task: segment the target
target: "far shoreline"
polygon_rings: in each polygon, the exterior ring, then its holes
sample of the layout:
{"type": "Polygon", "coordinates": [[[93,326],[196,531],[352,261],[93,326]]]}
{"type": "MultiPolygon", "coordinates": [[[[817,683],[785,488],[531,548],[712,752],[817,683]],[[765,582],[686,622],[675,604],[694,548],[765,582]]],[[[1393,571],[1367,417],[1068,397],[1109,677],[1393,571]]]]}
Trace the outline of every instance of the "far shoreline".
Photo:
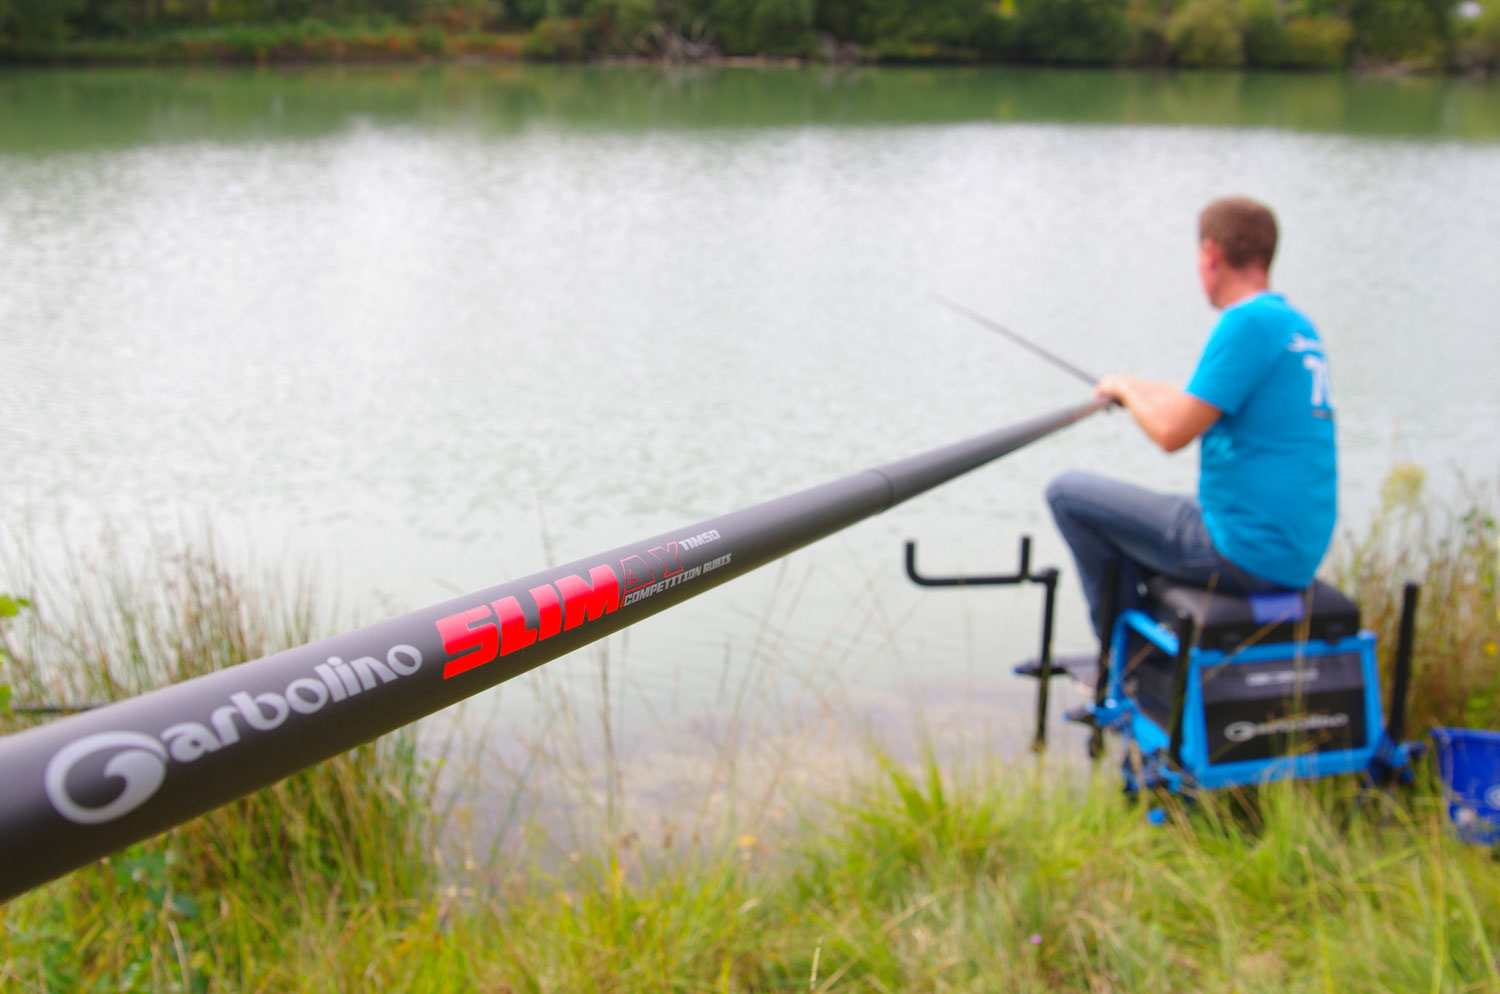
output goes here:
{"type": "Polygon", "coordinates": [[[1353,61],[1338,65],[1259,65],[1250,63],[1188,64],[1176,60],[1127,58],[1107,61],[1030,60],[987,57],[970,48],[928,45],[864,46],[819,34],[815,50],[728,55],[712,47],[712,41],[691,42],[678,36],[654,40],[663,49],[655,53],[588,49],[579,26],[543,30],[547,22],[530,32],[457,32],[400,26],[307,29],[298,23],[181,31],[144,39],[111,38],[71,39],[44,46],[0,42],[0,71],[29,69],[152,68],[300,68],[330,66],[460,66],[553,65],[786,69],[934,68],[1057,69],[1208,72],[1495,79],[1494,68],[1445,65],[1430,61],[1353,61]]]}

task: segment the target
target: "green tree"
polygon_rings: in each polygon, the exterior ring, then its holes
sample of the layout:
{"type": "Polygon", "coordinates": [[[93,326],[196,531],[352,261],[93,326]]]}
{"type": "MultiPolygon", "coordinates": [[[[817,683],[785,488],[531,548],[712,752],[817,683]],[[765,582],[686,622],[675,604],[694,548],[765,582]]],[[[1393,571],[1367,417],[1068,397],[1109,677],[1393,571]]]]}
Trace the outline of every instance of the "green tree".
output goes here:
{"type": "Polygon", "coordinates": [[[726,51],[732,54],[780,53],[799,54],[807,50],[812,39],[813,17],[813,0],[712,0],[708,7],[707,18],[726,51]]]}
{"type": "Polygon", "coordinates": [[[1119,63],[1130,53],[1133,41],[1128,16],[1128,0],[1016,0],[1014,20],[1018,56],[1027,61],[1064,64],[1099,65],[1119,63]]]}
{"type": "Polygon", "coordinates": [[[1450,34],[1448,6],[1446,0],[1352,0],[1349,17],[1354,29],[1354,47],[1360,58],[1385,63],[1413,61],[1435,66],[1444,62],[1450,34]]]}
{"type": "Polygon", "coordinates": [[[65,40],[69,33],[69,17],[81,7],[82,0],[0,0],[0,38],[6,38],[20,45],[43,47],[54,46],[65,40]]]}
{"type": "Polygon", "coordinates": [[[1283,20],[1278,0],[1246,0],[1242,8],[1242,33],[1246,61],[1253,66],[1270,68],[1337,69],[1346,64],[1354,28],[1347,20],[1329,13],[1313,14],[1306,12],[1307,4],[1302,12],[1283,20]]]}
{"type": "Polygon", "coordinates": [[[1456,66],[1466,71],[1500,72],[1500,0],[1488,0],[1477,18],[1463,21],[1456,33],[1457,50],[1456,55],[1456,66]]]}
{"type": "Polygon", "coordinates": [[[1243,65],[1245,57],[1239,11],[1232,0],[1189,0],[1186,4],[1172,15],[1167,24],[1167,40],[1179,64],[1197,67],[1233,67],[1243,65]]]}

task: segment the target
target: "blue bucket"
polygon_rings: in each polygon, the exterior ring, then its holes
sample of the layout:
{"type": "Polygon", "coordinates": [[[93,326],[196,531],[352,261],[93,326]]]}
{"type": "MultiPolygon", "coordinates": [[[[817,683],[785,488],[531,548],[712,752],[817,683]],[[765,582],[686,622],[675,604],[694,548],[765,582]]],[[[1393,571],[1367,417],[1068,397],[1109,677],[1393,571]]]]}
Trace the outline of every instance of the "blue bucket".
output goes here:
{"type": "Polygon", "coordinates": [[[1493,845],[1500,844],[1500,732],[1459,728],[1433,727],[1432,734],[1437,743],[1440,772],[1446,791],[1450,816],[1461,838],[1472,843],[1493,845]]]}

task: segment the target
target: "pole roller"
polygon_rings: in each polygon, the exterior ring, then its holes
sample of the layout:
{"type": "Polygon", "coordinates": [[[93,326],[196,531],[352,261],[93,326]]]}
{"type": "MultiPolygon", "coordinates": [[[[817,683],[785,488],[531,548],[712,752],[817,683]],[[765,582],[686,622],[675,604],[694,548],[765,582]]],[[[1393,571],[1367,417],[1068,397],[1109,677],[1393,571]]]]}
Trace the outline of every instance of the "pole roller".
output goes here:
{"type": "Polygon", "coordinates": [[[1106,405],[1094,400],[761,504],[710,519],[347,633],[222,670],[0,738],[0,902],[537,667],[882,511],[1087,417],[1106,405]]]}

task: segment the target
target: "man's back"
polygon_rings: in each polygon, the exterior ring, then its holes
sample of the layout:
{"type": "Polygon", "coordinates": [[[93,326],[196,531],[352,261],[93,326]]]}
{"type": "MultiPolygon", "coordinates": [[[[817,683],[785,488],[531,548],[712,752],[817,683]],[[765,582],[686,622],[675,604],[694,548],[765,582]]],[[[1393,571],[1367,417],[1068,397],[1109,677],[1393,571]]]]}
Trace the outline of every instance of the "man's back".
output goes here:
{"type": "Polygon", "coordinates": [[[1216,407],[1222,415],[1202,436],[1199,498],[1207,527],[1218,550],[1253,573],[1295,589],[1309,584],[1332,536],[1337,508],[1336,438],[1327,360],[1320,339],[1310,322],[1277,294],[1265,291],[1227,308],[1215,327],[1186,392],[1216,407]]]}

